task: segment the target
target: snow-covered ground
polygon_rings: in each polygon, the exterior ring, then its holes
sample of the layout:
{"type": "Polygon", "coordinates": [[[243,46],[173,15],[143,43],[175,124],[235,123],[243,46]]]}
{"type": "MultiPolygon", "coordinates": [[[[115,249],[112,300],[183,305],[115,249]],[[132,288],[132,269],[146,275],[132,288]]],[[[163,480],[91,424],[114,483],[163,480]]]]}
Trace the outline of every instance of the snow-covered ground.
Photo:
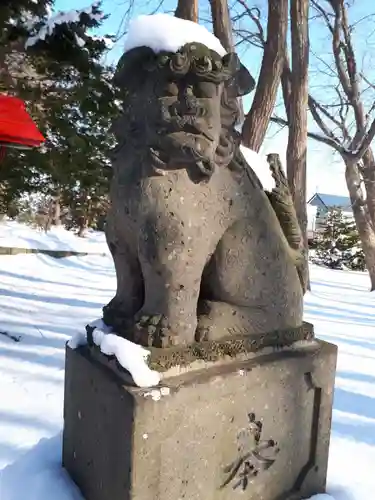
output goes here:
{"type": "Polygon", "coordinates": [[[11,220],[0,222],[0,247],[8,247],[34,249],[49,250],[56,250],[73,251],[85,253],[109,253],[105,238],[104,232],[88,230],[83,238],[78,237],[74,231],[68,231],[62,227],[53,227],[46,234],[44,231],[34,229],[30,226],[21,224],[11,220]]]}
{"type": "MultiPolygon", "coordinates": [[[[60,466],[63,396],[64,358],[64,344],[77,330],[82,330],[87,322],[100,317],[102,307],[113,295],[115,284],[114,268],[110,257],[96,255],[58,259],[37,254],[0,257],[0,331],[10,333],[14,338],[0,335],[0,500],[49,500],[53,491],[53,500],[83,500],[60,466]]],[[[306,320],[313,321],[318,336],[339,345],[339,353],[330,455],[328,491],[337,500],[370,500],[374,499],[375,477],[372,471],[375,459],[375,295],[368,292],[368,280],[365,274],[329,270],[312,266],[312,292],[306,298],[306,320]]],[[[31,245],[42,240],[39,233],[13,225],[13,236],[8,237],[3,233],[9,230],[0,224],[0,241],[8,246],[11,237],[18,241],[22,238],[31,245]]],[[[76,251],[81,239],[64,239],[59,231],[42,236],[44,248],[61,248],[60,244],[74,245],[68,249],[76,251]]],[[[84,241],[88,248],[105,247],[103,235],[93,233],[84,241]]],[[[327,496],[320,496],[313,500],[328,500],[327,496]]]]}

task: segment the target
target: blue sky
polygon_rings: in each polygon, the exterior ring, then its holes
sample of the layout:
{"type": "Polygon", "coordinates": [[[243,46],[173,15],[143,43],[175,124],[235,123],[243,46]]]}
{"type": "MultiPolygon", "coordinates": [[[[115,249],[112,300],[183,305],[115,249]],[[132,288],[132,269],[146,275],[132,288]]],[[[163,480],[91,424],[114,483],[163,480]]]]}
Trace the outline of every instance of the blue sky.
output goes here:
{"type": "MultiPolygon", "coordinates": [[[[316,191],[334,194],[341,194],[348,195],[344,176],[344,167],[338,155],[333,154],[332,149],[313,140],[309,140],[308,149],[308,172],[307,185],[308,197],[316,191]]],[[[330,42],[325,29],[315,23],[310,33],[310,39],[313,51],[310,60],[310,88],[314,96],[329,102],[330,96],[328,88],[332,82],[329,75],[323,75],[320,69],[326,70],[331,63],[330,48],[330,42]]],[[[375,21],[371,18],[361,20],[370,14],[371,10],[368,2],[356,2],[356,7],[350,10],[351,22],[359,21],[354,33],[354,39],[358,55],[358,61],[366,70],[366,75],[368,79],[373,72],[369,68],[375,67],[375,37],[372,41],[372,34],[375,29],[375,21]]],[[[100,31],[104,33],[117,34],[129,4],[129,0],[103,0],[103,9],[109,16],[100,31]]],[[[263,153],[277,152],[284,160],[287,144],[287,131],[271,127],[262,149],[263,153]]],[[[257,79],[261,62],[261,52],[257,49],[250,46],[239,52],[242,61],[257,79]]],[[[79,9],[90,5],[91,0],[57,0],[55,4],[55,10],[62,10],[79,9]]],[[[134,0],[136,6],[133,11],[133,16],[150,13],[160,2],[159,0],[134,0]]],[[[115,62],[121,55],[123,40],[120,40],[108,56],[108,60],[115,62]]],[[[200,15],[204,18],[209,19],[208,0],[200,0],[200,15]]],[[[174,11],[177,0],[164,0],[163,11],[174,11]]],[[[258,6],[266,13],[266,0],[256,0],[250,3],[258,6]]],[[[245,100],[245,112],[251,105],[251,97],[245,100]]],[[[368,98],[375,100],[375,91],[370,91],[368,98]]],[[[313,128],[313,122],[308,125],[313,128]]]]}

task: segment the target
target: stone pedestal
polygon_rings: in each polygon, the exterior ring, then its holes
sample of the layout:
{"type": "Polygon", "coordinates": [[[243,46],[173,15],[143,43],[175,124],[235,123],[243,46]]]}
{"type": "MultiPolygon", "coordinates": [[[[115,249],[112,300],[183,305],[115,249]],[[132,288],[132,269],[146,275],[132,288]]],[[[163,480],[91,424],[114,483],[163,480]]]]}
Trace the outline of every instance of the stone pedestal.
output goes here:
{"type": "Polygon", "coordinates": [[[87,500],[232,500],[238,497],[248,500],[268,500],[301,499],[325,490],[331,420],[332,402],[337,351],[336,346],[320,341],[311,340],[278,350],[266,348],[246,358],[212,363],[201,368],[163,379],[161,387],[150,390],[140,389],[127,384],[122,373],[106,366],[85,347],[74,350],[67,347],[65,390],[63,464],[87,500]]]}

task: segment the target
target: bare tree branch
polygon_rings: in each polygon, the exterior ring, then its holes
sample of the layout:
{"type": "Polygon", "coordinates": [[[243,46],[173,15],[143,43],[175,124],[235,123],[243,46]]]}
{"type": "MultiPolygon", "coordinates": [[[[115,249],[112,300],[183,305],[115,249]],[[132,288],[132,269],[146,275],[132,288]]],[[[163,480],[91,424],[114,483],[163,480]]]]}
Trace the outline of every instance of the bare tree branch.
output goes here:
{"type": "MultiPolygon", "coordinates": [[[[361,90],[361,81],[365,81],[370,89],[375,88],[358,70],[352,38],[352,27],[349,23],[347,3],[343,0],[311,0],[311,4],[326,27],[332,39],[332,54],[334,62],[333,68],[337,81],[333,88],[338,101],[326,104],[314,98],[310,93],[308,97],[308,108],[321,133],[308,131],[308,137],[328,146],[339,153],[345,164],[345,177],[353,208],[354,217],[360,236],[371,281],[371,289],[375,291],[375,160],[371,145],[375,137],[375,119],[371,121],[375,107],[375,102],[370,105],[366,114],[364,110],[363,94],[361,90]],[[347,122],[353,117],[353,124],[347,122]],[[362,189],[366,190],[365,197],[362,189]]],[[[291,127],[295,118],[291,106],[292,93],[291,84],[293,77],[288,56],[285,51],[281,80],[287,120],[274,115],[270,121],[284,127],[291,127]]],[[[259,40],[259,33],[253,34],[253,40],[259,40]]],[[[332,78],[332,71],[329,67],[328,77],[332,78]]],[[[293,4],[299,0],[291,0],[293,4]]]]}
{"type": "MultiPolygon", "coordinates": [[[[375,136],[375,119],[374,119],[371,124],[371,125],[369,129],[365,134],[363,139],[355,152],[351,153],[351,157],[353,161],[357,162],[361,160],[367,151],[371,144],[375,136]]],[[[373,165],[374,169],[375,165],[373,165]]]]}
{"type": "Polygon", "coordinates": [[[321,104],[317,101],[310,95],[309,94],[308,101],[309,107],[315,119],[315,112],[318,110],[335,125],[341,129],[342,125],[342,123],[338,120],[326,109],[324,105],[321,104]]]}
{"type": "MultiPolygon", "coordinates": [[[[308,131],[308,137],[324,144],[335,149],[338,153],[342,154],[344,150],[340,144],[333,139],[324,135],[319,134],[314,132],[308,131]]],[[[270,121],[283,127],[289,127],[288,121],[282,118],[277,116],[273,116],[270,121]]]]}
{"type": "Polygon", "coordinates": [[[259,8],[255,7],[250,8],[245,0],[237,0],[242,6],[245,10],[245,12],[255,24],[257,28],[257,32],[259,39],[263,44],[263,47],[266,43],[266,39],[264,33],[263,27],[260,20],[261,14],[259,8]]]}
{"type": "Polygon", "coordinates": [[[339,126],[342,132],[344,141],[348,144],[350,143],[351,139],[349,132],[347,128],[346,123],[349,112],[349,105],[344,99],[342,95],[338,86],[335,89],[337,95],[340,102],[340,106],[338,112],[340,117],[339,126]]]}

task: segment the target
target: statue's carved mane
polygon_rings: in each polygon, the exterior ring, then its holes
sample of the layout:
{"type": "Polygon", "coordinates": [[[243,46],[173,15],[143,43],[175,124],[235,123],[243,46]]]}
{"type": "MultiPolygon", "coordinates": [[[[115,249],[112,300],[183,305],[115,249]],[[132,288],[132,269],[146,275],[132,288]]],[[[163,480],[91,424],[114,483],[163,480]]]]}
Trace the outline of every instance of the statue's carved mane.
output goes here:
{"type": "MultiPolygon", "coordinates": [[[[137,100],[140,86],[148,80],[162,77],[170,81],[176,81],[188,75],[199,81],[213,82],[217,84],[224,83],[221,99],[221,127],[219,144],[216,150],[214,164],[218,167],[227,167],[232,170],[243,169],[244,160],[240,152],[240,134],[236,131],[235,127],[239,114],[238,97],[248,93],[255,87],[255,81],[247,70],[240,62],[237,55],[233,53],[227,54],[223,57],[203,45],[196,43],[184,45],[177,53],[167,52],[161,52],[157,54],[151,49],[147,47],[139,47],[131,50],[123,55],[118,64],[114,81],[124,92],[124,106],[127,116],[133,116],[132,108],[137,100]]],[[[137,133],[137,127],[129,126],[125,132],[123,122],[117,135],[120,140],[125,135],[134,139],[137,133]]],[[[213,171],[203,171],[203,176],[210,177],[213,171]]],[[[134,148],[137,141],[130,141],[134,148]]],[[[152,127],[153,123],[148,124],[152,127]]]]}

